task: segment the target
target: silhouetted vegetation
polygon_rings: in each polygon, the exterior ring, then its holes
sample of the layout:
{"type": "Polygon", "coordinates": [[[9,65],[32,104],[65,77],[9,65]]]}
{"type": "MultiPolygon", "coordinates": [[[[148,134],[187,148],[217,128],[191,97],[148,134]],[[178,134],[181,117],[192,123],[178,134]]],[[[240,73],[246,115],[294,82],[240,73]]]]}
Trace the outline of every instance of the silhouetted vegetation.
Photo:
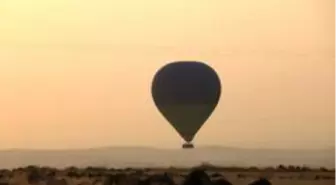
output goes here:
{"type": "Polygon", "coordinates": [[[243,167],[226,167],[216,166],[208,163],[204,163],[199,166],[197,166],[197,167],[208,170],[215,171],[221,171],[236,172],[240,172],[244,171],[249,172],[259,172],[263,171],[274,172],[320,172],[318,171],[325,172],[335,172],[335,170],[333,169],[328,169],[324,167],[316,168],[310,168],[306,166],[299,166],[289,165],[287,166],[283,165],[279,165],[276,167],[266,167],[262,168],[254,167],[255,166],[245,168],[243,167]]]}
{"type": "Polygon", "coordinates": [[[9,179],[25,174],[26,182],[30,185],[44,183],[47,185],[52,184],[63,185],[67,185],[66,178],[75,180],[79,182],[85,179],[90,182],[82,183],[80,184],[95,185],[149,185],[153,184],[172,185],[204,185],[205,182],[208,185],[233,185],[226,177],[226,172],[235,173],[236,180],[242,180],[246,179],[255,180],[248,185],[271,185],[269,178],[281,180],[285,179],[300,180],[308,179],[314,181],[327,180],[334,181],[335,179],[334,169],[328,169],[323,167],[319,168],[309,168],[305,166],[281,165],[274,167],[261,168],[253,167],[249,167],[245,168],[241,167],[221,167],[205,163],[193,168],[178,168],[174,167],[166,168],[145,168],[147,169],[133,168],[118,169],[112,168],[90,166],[86,168],[69,167],[62,170],[48,167],[30,166],[10,170],[6,169],[0,170],[0,182],[4,185],[12,185],[7,183],[9,179]],[[174,179],[174,178],[184,179],[178,183],[174,179]],[[267,178],[260,175],[262,174],[266,174],[267,178]],[[277,175],[273,175],[276,173],[280,173],[277,175]]]}
{"type": "Polygon", "coordinates": [[[261,178],[249,184],[250,185],[271,185],[271,182],[268,180],[264,178],[261,178]]]}

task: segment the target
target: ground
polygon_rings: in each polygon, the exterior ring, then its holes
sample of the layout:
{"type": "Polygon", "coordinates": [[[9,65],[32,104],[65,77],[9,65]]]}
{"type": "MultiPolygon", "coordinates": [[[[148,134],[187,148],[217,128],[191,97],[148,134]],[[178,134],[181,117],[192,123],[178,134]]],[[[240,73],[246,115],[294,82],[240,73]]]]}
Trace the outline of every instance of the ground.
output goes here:
{"type": "MultiPolygon", "coordinates": [[[[162,177],[165,174],[174,181],[176,185],[183,184],[185,178],[193,169],[162,168],[160,169],[137,169],[127,168],[129,169],[90,168],[82,169],[73,167],[64,169],[59,169],[44,167],[45,168],[31,166],[31,167],[20,168],[9,170],[1,170],[0,181],[0,185],[3,183],[6,185],[74,185],[107,185],[111,184],[120,185],[135,185],[137,184],[135,179],[144,179],[158,175],[162,177]],[[110,178],[109,184],[106,180],[110,178]],[[114,178],[114,183],[110,182],[114,178]]],[[[212,180],[220,178],[224,178],[234,185],[246,185],[260,178],[267,178],[274,185],[335,185],[335,171],[320,170],[292,171],[283,171],[272,169],[274,170],[245,169],[241,169],[206,169],[205,171],[212,180]]],[[[152,185],[160,183],[154,180],[149,182],[152,185]]],[[[169,184],[164,181],[162,185],[169,184]]]]}

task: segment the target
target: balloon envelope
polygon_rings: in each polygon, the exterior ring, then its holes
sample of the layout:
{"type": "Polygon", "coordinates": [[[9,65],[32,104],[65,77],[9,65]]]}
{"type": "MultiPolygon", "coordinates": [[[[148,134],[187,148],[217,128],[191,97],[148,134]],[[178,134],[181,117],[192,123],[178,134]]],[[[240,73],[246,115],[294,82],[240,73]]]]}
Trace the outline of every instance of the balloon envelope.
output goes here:
{"type": "Polygon", "coordinates": [[[220,80],[215,71],[207,65],[203,63],[195,61],[181,61],[167,64],[158,71],[153,79],[152,88],[152,96],[156,105],[159,110],[175,129],[184,140],[188,142],[192,141],[195,135],[209,117],[217,105],[221,92],[221,87],[220,80]]]}

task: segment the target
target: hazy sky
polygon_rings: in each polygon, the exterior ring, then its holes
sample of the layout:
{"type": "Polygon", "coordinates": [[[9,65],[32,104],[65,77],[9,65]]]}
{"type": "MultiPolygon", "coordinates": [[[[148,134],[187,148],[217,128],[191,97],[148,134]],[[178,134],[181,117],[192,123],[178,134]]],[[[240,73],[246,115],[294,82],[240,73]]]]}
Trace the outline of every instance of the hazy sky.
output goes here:
{"type": "Polygon", "coordinates": [[[105,0],[1,0],[0,8],[0,148],[76,148],[119,145],[170,147],[180,147],[182,141],[180,137],[157,110],[151,98],[150,89],[153,76],[158,69],[168,62],[179,60],[198,60],[206,62],[218,72],[223,85],[222,97],[216,110],[194,139],[195,145],[217,145],[249,147],[298,148],[320,148],[334,146],[335,123],[334,94],[335,47],[334,0],[238,0],[234,1],[214,0],[148,0],[144,1],[128,0],[117,1],[105,0]]]}

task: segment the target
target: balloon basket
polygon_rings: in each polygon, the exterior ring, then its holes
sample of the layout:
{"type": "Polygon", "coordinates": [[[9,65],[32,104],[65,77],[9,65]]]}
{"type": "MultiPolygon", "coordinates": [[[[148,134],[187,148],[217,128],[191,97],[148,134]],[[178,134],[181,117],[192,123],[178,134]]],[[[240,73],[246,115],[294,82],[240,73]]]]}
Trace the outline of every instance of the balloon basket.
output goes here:
{"type": "Polygon", "coordinates": [[[194,145],[191,143],[186,143],[182,145],[182,148],[185,149],[190,149],[194,148],[194,145]]]}

